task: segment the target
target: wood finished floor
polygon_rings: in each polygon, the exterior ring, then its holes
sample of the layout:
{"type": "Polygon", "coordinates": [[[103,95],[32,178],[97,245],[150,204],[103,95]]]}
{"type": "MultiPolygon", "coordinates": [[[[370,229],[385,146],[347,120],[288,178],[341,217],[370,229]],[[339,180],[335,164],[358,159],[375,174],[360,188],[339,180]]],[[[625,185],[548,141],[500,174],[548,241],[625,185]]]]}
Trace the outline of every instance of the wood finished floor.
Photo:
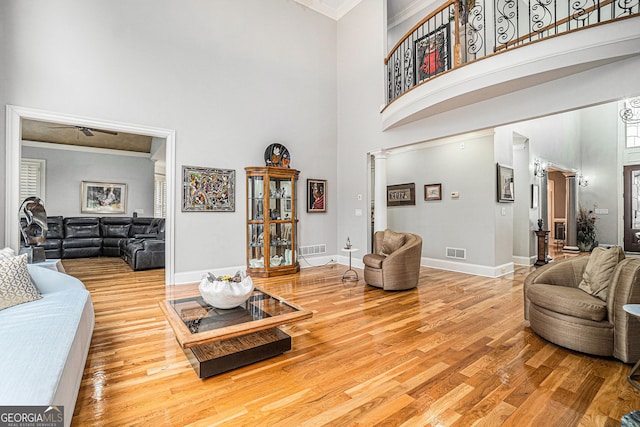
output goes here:
{"type": "Polygon", "coordinates": [[[95,309],[95,329],[72,424],[76,426],[215,426],[473,426],[619,426],[623,414],[640,408],[640,394],[625,381],[630,367],[614,359],[593,357],[563,349],[535,336],[523,320],[522,281],[529,268],[519,268],[514,275],[493,279],[423,268],[418,289],[404,292],[387,292],[359,284],[343,284],[340,279],[346,267],[341,265],[304,269],[297,275],[268,279],[255,279],[257,284],[315,312],[313,318],[283,328],[293,336],[293,350],[277,357],[204,380],[198,379],[163,316],[158,304],[161,299],[198,291],[192,285],[164,288],[164,271],[131,272],[125,263],[115,258],[64,260],[66,271],[82,280],[90,291],[95,309]]]}

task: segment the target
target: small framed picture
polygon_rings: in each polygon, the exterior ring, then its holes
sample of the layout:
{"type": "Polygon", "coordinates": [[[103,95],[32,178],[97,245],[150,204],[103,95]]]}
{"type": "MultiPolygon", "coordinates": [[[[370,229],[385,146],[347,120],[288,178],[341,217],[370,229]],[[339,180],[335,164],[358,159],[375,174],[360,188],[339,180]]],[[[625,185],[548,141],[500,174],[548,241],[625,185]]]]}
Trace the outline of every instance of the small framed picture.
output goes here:
{"type": "Polygon", "coordinates": [[[326,188],[327,180],[313,179],[307,179],[307,212],[311,213],[326,212],[326,188]]]}
{"type": "Polygon", "coordinates": [[[502,165],[498,163],[497,166],[497,186],[498,202],[514,202],[514,169],[510,167],[502,165]]]}
{"type": "Polygon", "coordinates": [[[531,204],[531,208],[534,209],[538,208],[539,194],[539,186],[536,184],[532,184],[531,187],[531,197],[532,195],[531,204]]]}
{"type": "Polygon", "coordinates": [[[393,185],[387,186],[387,206],[394,206],[415,205],[415,183],[407,183],[405,184],[393,185]]]}
{"type": "Polygon", "coordinates": [[[442,199],[441,188],[441,184],[429,184],[424,186],[424,200],[427,201],[441,200],[442,199]]]}
{"type": "Polygon", "coordinates": [[[99,214],[103,213],[118,214],[122,214],[126,213],[127,185],[122,183],[96,182],[82,181],[81,188],[81,213],[94,213],[99,214]]]}

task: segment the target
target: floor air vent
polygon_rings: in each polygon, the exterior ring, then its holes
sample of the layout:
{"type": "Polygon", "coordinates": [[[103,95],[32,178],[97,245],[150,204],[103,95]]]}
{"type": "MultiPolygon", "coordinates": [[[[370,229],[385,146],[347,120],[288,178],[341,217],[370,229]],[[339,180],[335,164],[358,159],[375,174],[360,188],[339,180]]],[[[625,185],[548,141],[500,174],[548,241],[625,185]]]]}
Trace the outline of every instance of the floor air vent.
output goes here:
{"type": "Polygon", "coordinates": [[[446,257],[451,258],[462,259],[466,259],[466,249],[454,248],[447,247],[446,250],[446,257]]]}
{"type": "Polygon", "coordinates": [[[302,246],[298,248],[298,251],[299,255],[306,256],[313,255],[326,254],[326,244],[320,244],[318,245],[302,246]]]}

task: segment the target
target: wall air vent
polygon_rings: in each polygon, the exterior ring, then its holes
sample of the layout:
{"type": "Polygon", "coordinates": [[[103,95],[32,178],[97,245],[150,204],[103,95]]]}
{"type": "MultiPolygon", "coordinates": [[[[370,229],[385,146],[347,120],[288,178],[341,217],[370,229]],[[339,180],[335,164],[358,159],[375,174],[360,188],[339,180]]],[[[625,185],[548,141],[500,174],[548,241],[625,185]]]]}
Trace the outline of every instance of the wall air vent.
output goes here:
{"type": "Polygon", "coordinates": [[[326,244],[317,244],[319,245],[302,246],[298,248],[298,251],[299,255],[304,256],[311,256],[315,255],[326,254],[326,244]]]}
{"type": "Polygon", "coordinates": [[[457,248],[453,248],[447,247],[446,250],[446,257],[450,258],[461,259],[466,259],[466,249],[457,248]]]}

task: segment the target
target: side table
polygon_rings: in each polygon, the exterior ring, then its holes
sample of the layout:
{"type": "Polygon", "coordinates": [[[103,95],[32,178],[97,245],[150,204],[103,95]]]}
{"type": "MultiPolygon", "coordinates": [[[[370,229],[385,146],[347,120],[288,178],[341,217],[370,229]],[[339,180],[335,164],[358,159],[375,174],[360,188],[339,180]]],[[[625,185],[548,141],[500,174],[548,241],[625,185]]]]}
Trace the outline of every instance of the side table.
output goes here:
{"type": "Polygon", "coordinates": [[[342,281],[358,281],[359,279],[357,272],[353,269],[352,268],[352,253],[360,250],[356,248],[342,248],[344,249],[340,249],[344,252],[348,252],[349,254],[349,267],[344,273],[342,277],[342,281]]]}
{"type": "MultiPolygon", "coordinates": [[[[629,373],[627,377],[628,382],[636,389],[640,390],[640,384],[633,378],[637,371],[640,367],[640,360],[638,360],[629,373]]],[[[640,304],[627,304],[623,306],[623,310],[633,316],[640,318],[640,304]]]]}

